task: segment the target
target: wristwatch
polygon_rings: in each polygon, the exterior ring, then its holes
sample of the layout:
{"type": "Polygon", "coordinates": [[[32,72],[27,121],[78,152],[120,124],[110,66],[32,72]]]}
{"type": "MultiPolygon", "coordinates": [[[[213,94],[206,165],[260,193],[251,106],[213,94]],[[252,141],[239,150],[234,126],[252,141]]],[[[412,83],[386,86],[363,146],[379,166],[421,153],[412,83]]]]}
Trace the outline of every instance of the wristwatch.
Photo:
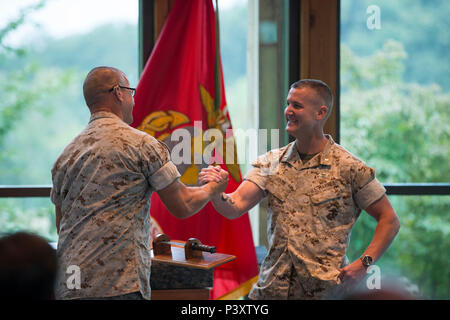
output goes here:
{"type": "Polygon", "coordinates": [[[373,262],[373,258],[370,256],[368,255],[364,255],[360,257],[360,259],[362,262],[362,263],[365,267],[369,267],[373,262]]]}

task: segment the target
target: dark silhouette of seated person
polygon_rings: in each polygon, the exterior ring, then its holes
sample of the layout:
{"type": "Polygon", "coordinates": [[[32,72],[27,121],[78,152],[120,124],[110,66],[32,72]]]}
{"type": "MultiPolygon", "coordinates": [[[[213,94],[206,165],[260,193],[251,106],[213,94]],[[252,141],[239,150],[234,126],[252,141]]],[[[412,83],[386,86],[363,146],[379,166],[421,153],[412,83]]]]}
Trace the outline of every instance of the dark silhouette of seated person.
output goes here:
{"type": "Polygon", "coordinates": [[[27,232],[18,232],[18,233],[6,235],[0,238],[0,299],[17,299],[40,300],[47,300],[54,299],[54,286],[57,269],[57,263],[56,252],[48,243],[44,238],[27,232]]]}

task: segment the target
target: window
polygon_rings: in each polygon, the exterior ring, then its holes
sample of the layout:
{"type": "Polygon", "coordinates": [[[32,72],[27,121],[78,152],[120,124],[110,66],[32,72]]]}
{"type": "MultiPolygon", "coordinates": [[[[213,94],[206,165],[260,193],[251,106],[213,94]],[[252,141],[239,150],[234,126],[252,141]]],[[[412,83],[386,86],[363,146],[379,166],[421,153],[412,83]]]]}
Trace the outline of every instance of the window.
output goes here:
{"type": "MultiPolygon", "coordinates": [[[[90,115],[82,94],[82,84],[87,72],[95,66],[104,65],[114,66],[124,71],[133,85],[138,81],[138,1],[75,1],[61,0],[57,1],[17,1],[3,8],[0,14],[0,84],[2,88],[0,92],[0,186],[45,185],[48,190],[51,185],[51,167],[63,149],[87,124],[90,115]]],[[[34,231],[54,241],[56,237],[54,226],[54,209],[49,199],[8,198],[8,196],[32,196],[35,191],[23,191],[3,188],[0,204],[0,232],[9,232],[26,227],[30,231],[34,231]],[[44,222],[43,216],[53,223],[44,222]]]]}
{"type": "MultiPolygon", "coordinates": [[[[248,88],[247,57],[247,40],[248,18],[248,5],[247,1],[219,1],[220,45],[221,43],[221,55],[225,86],[225,92],[227,100],[227,107],[229,111],[232,125],[235,130],[238,129],[246,130],[255,127],[254,121],[252,121],[254,112],[248,105],[248,88]]],[[[249,159],[249,155],[245,153],[245,147],[238,148],[239,158],[249,159]]],[[[247,169],[245,165],[241,165],[242,174],[244,175],[247,169]]],[[[238,136],[236,136],[237,142],[244,146],[246,141],[240,141],[238,136]]]]}
{"type": "MultiPolygon", "coordinates": [[[[258,150],[250,146],[253,140],[245,134],[239,134],[238,129],[247,132],[259,127],[258,80],[258,12],[259,2],[254,0],[236,0],[232,1],[218,1],[219,7],[220,40],[227,106],[233,128],[242,178],[251,168],[250,162],[257,157],[258,150]]],[[[260,245],[260,224],[259,205],[249,211],[249,217],[252,229],[253,238],[255,245],[260,245]]]]}
{"type": "Polygon", "coordinates": [[[430,3],[422,1],[378,1],[376,6],[372,6],[372,1],[360,1],[344,0],[341,5],[341,137],[343,144],[347,146],[356,154],[366,159],[377,169],[379,178],[385,183],[406,182],[448,182],[450,178],[450,155],[448,151],[450,134],[450,79],[447,75],[450,71],[450,61],[444,58],[450,47],[448,40],[450,36],[446,18],[450,13],[450,5],[444,1],[430,3]],[[378,16],[379,24],[375,23],[378,16]]]}
{"type": "MultiPolygon", "coordinates": [[[[341,0],[340,117],[341,143],[350,151],[375,168],[379,180],[388,186],[388,192],[410,196],[389,196],[400,219],[402,226],[397,239],[380,262],[381,267],[406,277],[412,286],[416,285],[424,298],[449,299],[448,249],[449,245],[448,234],[450,226],[450,199],[448,192],[450,177],[450,155],[449,151],[450,131],[450,80],[448,76],[450,61],[444,58],[450,48],[448,22],[450,4],[445,1],[379,1],[341,0]],[[442,194],[439,196],[425,196],[425,194],[442,194]]],[[[355,226],[349,254],[355,259],[368,244],[368,229],[374,229],[371,219],[363,215],[355,226]]]]}

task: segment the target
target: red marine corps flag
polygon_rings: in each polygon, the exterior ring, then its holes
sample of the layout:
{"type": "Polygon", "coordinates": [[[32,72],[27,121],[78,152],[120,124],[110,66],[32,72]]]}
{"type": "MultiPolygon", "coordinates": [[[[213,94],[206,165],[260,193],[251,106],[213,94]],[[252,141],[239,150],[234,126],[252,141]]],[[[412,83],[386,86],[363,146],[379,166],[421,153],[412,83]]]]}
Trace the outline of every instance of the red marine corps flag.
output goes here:
{"type": "MultiPolygon", "coordinates": [[[[191,1],[177,0],[173,5],[159,38],[145,67],[137,87],[133,114],[134,120],[132,126],[144,131],[167,144],[171,150],[172,159],[177,166],[181,175],[180,180],[187,185],[196,185],[200,169],[208,165],[207,161],[216,163],[229,172],[230,177],[226,192],[229,193],[235,190],[241,182],[241,172],[238,164],[230,120],[227,109],[218,41],[218,29],[212,0],[201,0],[191,1]],[[204,158],[208,153],[212,156],[209,160],[204,158]]],[[[152,237],[158,233],[165,233],[175,240],[186,240],[192,237],[198,239],[204,244],[216,246],[217,252],[234,255],[236,259],[215,269],[214,274],[214,285],[211,295],[211,299],[234,298],[247,294],[258,274],[256,256],[248,214],[247,213],[237,219],[229,220],[221,216],[209,202],[198,214],[183,221],[172,216],[162,203],[157,194],[153,193],[150,212],[152,220],[152,237]]]]}

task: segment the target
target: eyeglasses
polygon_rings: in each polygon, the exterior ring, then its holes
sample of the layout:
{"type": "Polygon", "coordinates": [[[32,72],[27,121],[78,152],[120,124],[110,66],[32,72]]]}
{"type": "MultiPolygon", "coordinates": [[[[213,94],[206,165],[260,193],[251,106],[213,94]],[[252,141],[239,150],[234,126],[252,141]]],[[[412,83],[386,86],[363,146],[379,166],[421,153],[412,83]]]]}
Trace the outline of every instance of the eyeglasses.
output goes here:
{"type": "MultiPolygon", "coordinates": [[[[131,90],[133,92],[131,93],[134,98],[136,92],[136,88],[127,87],[119,85],[117,85],[119,88],[131,90]]],[[[112,87],[109,91],[108,89],[108,92],[112,92],[116,86],[112,87]]]]}

